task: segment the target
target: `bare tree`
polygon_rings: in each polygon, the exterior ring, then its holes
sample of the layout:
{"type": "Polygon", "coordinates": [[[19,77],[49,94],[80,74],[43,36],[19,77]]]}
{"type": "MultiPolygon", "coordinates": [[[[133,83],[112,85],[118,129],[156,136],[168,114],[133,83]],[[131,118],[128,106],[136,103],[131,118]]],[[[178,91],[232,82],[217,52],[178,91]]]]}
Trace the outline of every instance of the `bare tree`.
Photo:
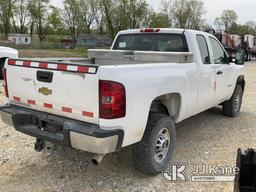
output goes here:
{"type": "Polygon", "coordinates": [[[54,6],[51,6],[51,11],[48,18],[48,22],[50,27],[50,32],[53,34],[64,34],[62,33],[66,30],[63,30],[64,28],[60,12],[61,10],[58,8],[54,6]]]}
{"type": "Polygon", "coordinates": [[[202,17],[205,13],[205,11],[203,1],[199,0],[162,0],[162,10],[169,15],[169,19],[174,26],[181,28],[200,29],[203,23],[203,21],[202,17]]]}
{"type": "Polygon", "coordinates": [[[217,27],[217,30],[220,34],[222,31],[222,23],[220,17],[218,17],[216,18],[215,19],[214,23],[217,27]]]}
{"type": "Polygon", "coordinates": [[[12,20],[14,28],[17,34],[18,33],[26,33],[28,25],[30,21],[30,17],[28,9],[28,0],[17,0],[15,4],[12,16],[12,20]]]}
{"type": "Polygon", "coordinates": [[[91,33],[91,28],[94,20],[95,20],[94,7],[91,6],[95,6],[90,2],[92,1],[86,0],[80,0],[81,9],[83,21],[84,28],[86,33],[91,33]]]}
{"type": "Polygon", "coordinates": [[[8,32],[9,34],[11,26],[11,22],[10,22],[12,17],[14,5],[15,4],[15,0],[0,0],[0,19],[3,25],[4,29],[4,33],[6,38],[8,37],[8,32]]]}
{"type": "Polygon", "coordinates": [[[203,25],[204,21],[202,18],[202,14],[203,16],[206,12],[204,8],[204,4],[203,1],[199,0],[191,0],[191,2],[190,0],[188,4],[190,11],[190,19],[189,28],[191,29],[195,29],[199,30],[202,25],[203,25]]]}
{"type": "Polygon", "coordinates": [[[102,0],[88,0],[90,1],[90,5],[92,13],[93,13],[95,26],[97,30],[100,34],[103,34],[105,32],[106,28],[106,20],[103,7],[101,1],[102,0]]]}
{"type": "Polygon", "coordinates": [[[158,28],[166,28],[170,27],[169,19],[167,14],[163,13],[157,13],[153,12],[150,16],[149,27],[158,28]]]}
{"type": "Polygon", "coordinates": [[[233,24],[231,23],[236,23],[238,17],[235,11],[233,10],[224,10],[222,13],[221,17],[220,15],[220,20],[221,20],[224,26],[226,31],[228,30],[228,28],[233,24]]]}
{"type": "Polygon", "coordinates": [[[173,2],[172,0],[161,0],[161,12],[167,14],[169,14],[169,12],[171,8],[171,6],[173,2]]]}
{"type": "Polygon", "coordinates": [[[246,25],[253,29],[254,30],[256,30],[256,22],[251,20],[249,21],[247,21],[245,25],[246,25]]]}
{"type": "Polygon", "coordinates": [[[80,34],[83,28],[83,14],[79,0],[65,0],[64,3],[64,7],[63,18],[65,23],[68,27],[73,41],[76,41],[80,34]]]}
{"type": "Polygon", "coordinates": [[[49,8],[49,0],[29,0],[29,4],[28,7],[31,17],[31,31],[35,25],[39,38],[40,43],[41,42],[46,38],[49,28],[48,20],[49,8]]]}
{"type": "Polygon", "coordinates": [[[114,5],[112,1],[113,0],[102,0],[102,5],[106,20],[107,26],[108,29],[110,33],[112,38],[114,38],[116,34],[116,32],[115,28],[113,24],[113,20],[114,10],[115,12],[114,7],[114,5]]]}
{"type": "Polygon", "coordinates": [[[149,11],[148,3],[144,0],[119,0],[115,1],[111,0],[102,0],[102,6],[104,11],[105,19],[106,17],[107,28],[110,32],[111,35],[114,39],[114,37],[119,30],[130,29],[136,28],[140,27],[140,24],[144,22],[148,15],[149,11]]]}
{"type": "Polygon", "coordinates": [[[129,21],[129,28],[138,28],[141,21],[142,23],[144,19],[147,16],[148,12],[148,3],[144,0],[129,0],[129,17],[128,15],[129,21]]]}

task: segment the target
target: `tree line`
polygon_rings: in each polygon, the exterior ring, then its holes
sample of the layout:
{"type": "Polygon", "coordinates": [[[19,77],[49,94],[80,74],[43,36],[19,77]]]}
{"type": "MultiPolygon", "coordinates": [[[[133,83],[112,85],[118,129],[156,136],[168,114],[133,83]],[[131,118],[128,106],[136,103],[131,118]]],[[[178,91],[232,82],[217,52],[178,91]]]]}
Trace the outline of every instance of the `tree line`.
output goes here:
{"type": "Polygon", "coordinates": [[[120,30],[144,27],[177,27],[199,29],[203,23],[202,15],[204,14],[203,2],[200,0],[162,0],[161,12],[155,12],[146,0],[63,0],[63,8],[56,7],[52,5],[51,1],[47,0],[0,0],[0,30],[7,37],[9,32],[38,34],[40,42],[44,40],[48,34],[69,34],[75,41],[81,33],[87,33],[108,34],[113,38],[116,34],[120,30]]]}
{"type": "Polygon", "coordinates": [[[249,34],[252,35],[256,36],[256,22],[250,20],[244,24],[237,24],[238,16],[234,10],[230,10],[226,9],[228,10],[223,10],[222,14],[219,17],[215,18],[215,23],[214,21],[217,31],[219,33],[224,31],[230,34],[236,34],[241,36],[242,37],[249,34]]]}
{"type": "MultiPolygon", "coordinates": [[[[186,28],[199,30],[203,30],[210,27],[203,18],[206,13],[203,0],[161,0],[161,9],[157,12],[150,6],[146,0],[63,0],[63,8],[55,7],[50,0],[0,0],[0,32],[4,33],[6,38],[10,32],[21,33],[37,34],[40,41],[44,41],[47,35],[51,34],[62,35],[70,35],[74,41],[78,38],[81,33],[86,33],[107,34],[114,38],[117,32],[121,30],[146,27],[169,27],[186,28]]],[[[236,13],[231,10],[224,10],[222,15],[215,20],[215,25],[221,29],[223,27],[227,30],[238,33],[249,30],[256,34],[256,24],[253,22],[249,22],[245,25],[239,25],[236,23],[237,19],[236,13]]]]}

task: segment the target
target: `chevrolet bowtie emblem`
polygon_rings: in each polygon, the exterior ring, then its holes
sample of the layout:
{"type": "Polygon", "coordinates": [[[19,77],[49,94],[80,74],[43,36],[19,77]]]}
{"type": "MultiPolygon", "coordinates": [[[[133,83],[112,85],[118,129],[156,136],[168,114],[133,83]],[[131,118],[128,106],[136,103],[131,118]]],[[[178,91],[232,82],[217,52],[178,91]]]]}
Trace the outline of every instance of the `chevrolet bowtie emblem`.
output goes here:
{"type": "Polygon", "coordinates": [[[39,88],[38,92],[46,96],[51,95],[52,94],[52,90],[49,89],[45,87],[41,87],[43,88],[39,88]]]}

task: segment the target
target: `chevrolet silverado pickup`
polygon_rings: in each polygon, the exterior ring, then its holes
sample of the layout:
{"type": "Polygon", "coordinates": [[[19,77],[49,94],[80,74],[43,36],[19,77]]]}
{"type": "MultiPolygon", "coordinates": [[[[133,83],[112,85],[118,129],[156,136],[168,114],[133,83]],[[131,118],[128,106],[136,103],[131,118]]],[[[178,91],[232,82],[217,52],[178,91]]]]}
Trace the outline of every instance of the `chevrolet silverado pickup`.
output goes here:
{"type": "Polygon", "coordinates": [[[38,151],[43,149],[45,142],[49,142],[96,154],[93,163],[99,163],[105,154],[115,152],[126,146],[132,145],[135,166],[144,173],[155,175],[166,169],[173,153],[175,146],[175,124],[215,106],[222,106],[224,115],[231,117],[239,116],[245,84],[243,63],[231,63],[225,50],[219,41],[212,35],[204,32],[179,29],[146,29],[120,31],[117,35],[110,50],[88,50],[88,58],[85,63],[57,62],[50,62],[16,59],[7,59],[3,72],[4,78],[4,87],[7,100],[5,105],[0,108],[2,121],[14,127],[18,131],[36,138],[35,147],[38,151]]]}

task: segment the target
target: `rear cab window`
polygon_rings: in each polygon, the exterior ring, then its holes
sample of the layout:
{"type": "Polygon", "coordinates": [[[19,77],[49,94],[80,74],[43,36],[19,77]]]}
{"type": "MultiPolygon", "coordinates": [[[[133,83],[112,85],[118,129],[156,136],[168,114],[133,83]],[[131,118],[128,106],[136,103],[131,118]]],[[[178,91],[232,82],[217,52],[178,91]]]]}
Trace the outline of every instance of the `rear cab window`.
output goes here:
{"type": "Polygon", "coordinates": [[[122,34],[118,36],[116,41],[113,47],[114,50],[120,50],[141,51],[152,51],[171,52],[189,52],[189,51],[185,35],[183,34],[165,34],[161,33],[161,34],[150,33],[148,34],[142,33],[140,34],[122,34]]]}

